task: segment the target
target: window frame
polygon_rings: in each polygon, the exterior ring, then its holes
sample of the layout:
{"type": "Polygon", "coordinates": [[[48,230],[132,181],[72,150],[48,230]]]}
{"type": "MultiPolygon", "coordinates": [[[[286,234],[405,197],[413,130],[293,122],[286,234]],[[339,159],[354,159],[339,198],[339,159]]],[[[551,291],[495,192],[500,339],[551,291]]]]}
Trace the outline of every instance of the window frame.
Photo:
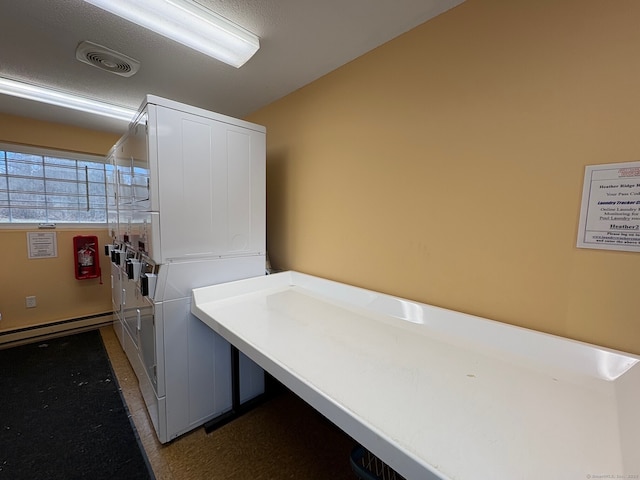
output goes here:
{"type": "MultiPolygon", "coordinates": [[[[34,155],[42,157],[45,168],[46,169],[46,157],[79,162],[86,162],[103,165],[104,183],[104,222],[89,222],[59,221],[43,220],[30,222],[28,221],[7,221],[9,222],[0,221],[0,230],[7,229],[23,230],[26,229],[41,228],[45,226],[56,228],[77,229],[106,228],[108,224],[108,184],[107,186],[109,164],[107,156],[42,147],[31,146],[4,142],[0,142],[0,151],[28,155],[34,155]]],[[[47,177],[46,170],[41,178],[46,182],[52,179],[47,177]]],[[[74,168],[76,173],[80,170],[77,162],[74,168]]],[[[4,162],[4,156],[1,156],[0,162],[4,162]]],[[[56,192],[49,192],[49,195],[56,195],[56,192]]],[[[5,185],[0,185],[4,191],[5,185]]],[[[77,179],[76,184],[81,183],[77,179]]],[[[4,181],[5,176],[1,175],[4,181]]]]}

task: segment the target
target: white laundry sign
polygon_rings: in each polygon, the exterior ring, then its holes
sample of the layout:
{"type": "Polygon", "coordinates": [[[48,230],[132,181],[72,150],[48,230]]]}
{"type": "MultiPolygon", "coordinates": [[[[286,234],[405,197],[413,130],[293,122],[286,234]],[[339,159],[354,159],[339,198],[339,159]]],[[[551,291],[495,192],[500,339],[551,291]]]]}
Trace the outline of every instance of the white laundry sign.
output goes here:
{"type": "Polygon", "coordinates": [[[581,248],[589,248],[640,252],[640,162],[622,163],[587,166],[585,172],[579,228],[577,246],[581,248]]]}
{"type": "Polygon", "coordinates": [[[52,258],[57,257],[57,240],[55,232],[27,232],[28,244],[28,259],[43,258],[52,258]]]}

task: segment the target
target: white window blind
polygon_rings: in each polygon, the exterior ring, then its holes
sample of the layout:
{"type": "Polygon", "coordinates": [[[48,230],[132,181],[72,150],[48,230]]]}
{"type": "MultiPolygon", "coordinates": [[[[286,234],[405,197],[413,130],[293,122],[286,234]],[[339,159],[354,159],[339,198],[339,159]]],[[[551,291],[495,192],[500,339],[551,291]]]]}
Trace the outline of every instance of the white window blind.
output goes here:
{"type": "Polygon", "coordinates": [[[107,192],[106,181],[110,167],[99,157],[64,152],[50,151],[0,144],[0,224],[17,223],[107,223],[107,192]]]}

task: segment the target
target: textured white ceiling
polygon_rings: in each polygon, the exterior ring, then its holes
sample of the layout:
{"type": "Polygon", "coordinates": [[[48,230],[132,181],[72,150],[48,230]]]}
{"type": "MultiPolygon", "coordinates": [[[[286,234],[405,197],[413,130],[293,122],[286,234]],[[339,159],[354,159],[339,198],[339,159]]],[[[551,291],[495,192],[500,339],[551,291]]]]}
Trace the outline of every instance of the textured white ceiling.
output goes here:
{"type": "MultiPolygon", "coordinates": [[[[205,6],[258,35],[261,39],[261,49],[240,70],[226,65],[134,25],[80,0],[0,0],[0,76],[50,87],[137,109],[145,94],[150,93],[236,117],[242,117],[278,99],[439,14],[459,4],[459,0],[198,0],[205,6]],[[141,62],[140,71],[130,78],[121,77],[80,62],[75,58],[75,48],[84,39],[120,52],[141,62]]],[[[0,95],[0,112],[79,125],[115,132],[123,131],[126,126],[119,122],[0,95]]]]}

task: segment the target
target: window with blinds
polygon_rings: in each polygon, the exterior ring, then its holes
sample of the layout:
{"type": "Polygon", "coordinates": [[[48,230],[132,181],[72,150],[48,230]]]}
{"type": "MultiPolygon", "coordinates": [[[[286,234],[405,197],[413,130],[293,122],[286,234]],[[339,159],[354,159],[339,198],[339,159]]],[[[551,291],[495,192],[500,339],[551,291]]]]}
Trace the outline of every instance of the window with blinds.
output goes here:
{"type": "Polygon", "coordinates": [[[25,223],[107,223],[107,177],[110,167],[102,158],[65,152],[53,152],[15,146],[0,145],[0,224],[25,223]]]}

